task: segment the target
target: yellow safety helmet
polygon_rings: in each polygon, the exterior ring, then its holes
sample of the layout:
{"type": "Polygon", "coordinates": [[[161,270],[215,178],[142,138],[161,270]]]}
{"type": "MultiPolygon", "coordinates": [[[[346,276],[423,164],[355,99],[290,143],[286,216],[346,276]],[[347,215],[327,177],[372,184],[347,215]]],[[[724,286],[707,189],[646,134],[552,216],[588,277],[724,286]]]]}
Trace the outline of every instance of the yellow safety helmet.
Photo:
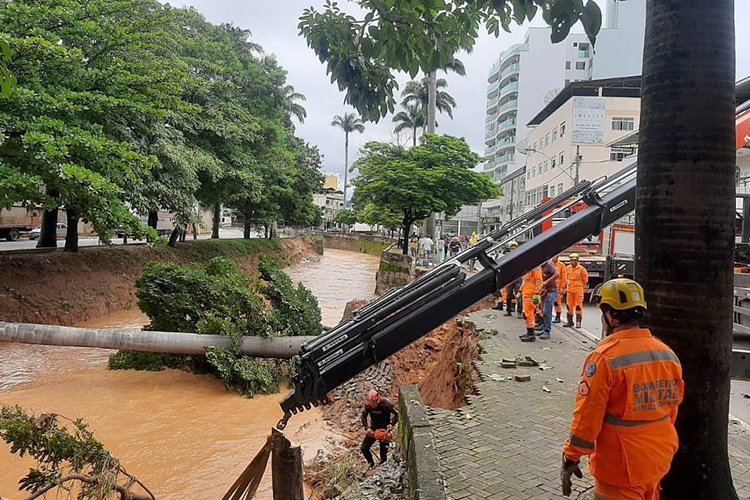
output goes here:
{"type": "Polygon", "coordinates": [[[571,253],[569,256],[569,260],[574,260],[578,261],[580,258],[579,254],[577,253],[571,253]]]}
{"type": "Polygon", "coordinates": [[[647,309],[643,288],[635,280],[624,278],[619,278],[608,281],[601,286],[594,298],[599,309],[603,303],[618,311],[622,311],[632,309],[639,307],[647,309]]]}
{"type": "Polygon", "coordinates": [[[509,248],[518,248],[519,244],[514,240],[515,241],[512,241],[508,244],[509,248]]]}

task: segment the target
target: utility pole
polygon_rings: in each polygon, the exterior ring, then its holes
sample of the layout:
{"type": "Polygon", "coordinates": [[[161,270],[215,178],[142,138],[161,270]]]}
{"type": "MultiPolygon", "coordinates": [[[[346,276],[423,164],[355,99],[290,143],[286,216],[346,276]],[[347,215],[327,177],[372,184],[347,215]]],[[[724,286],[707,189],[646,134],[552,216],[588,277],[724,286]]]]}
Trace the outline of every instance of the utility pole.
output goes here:
{"type": "Polygon", "coordinates": [[[580,155],[580,145],[577,145],[576,147],[575,168],[574,185],[577,185],[579,182],[579,172],[581,156],[580,155]]]}
{"type": "Polygon", "coordinates": [[[480,201],[478,205],[478,213],[477,228],[476,232],[478,236],[480,236],[482,232],[482,201],[480,201]]]}
{"type": "Polygon", "coordinates": [[[515,191],[514,187],[515,181],[511,179],[510,186],[511,191],[510,196],[509,217],[509,221],[513,220],[514,197],[514,191],[515,191]]]}

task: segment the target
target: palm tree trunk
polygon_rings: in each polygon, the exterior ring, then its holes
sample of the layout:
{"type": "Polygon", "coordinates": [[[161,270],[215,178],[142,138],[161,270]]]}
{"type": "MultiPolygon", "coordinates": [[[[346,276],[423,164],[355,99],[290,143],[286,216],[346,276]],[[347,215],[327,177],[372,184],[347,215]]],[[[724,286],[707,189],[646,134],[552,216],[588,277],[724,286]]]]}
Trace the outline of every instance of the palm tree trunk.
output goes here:
{"type": "Polygon", "coordinates": [[[78,222],[79,218],[77,212],[70,208],[66,209],[67,223],[66,237],[65,240],[64,251],[69,252],[77,252],[79,248],[78,229],[78,222]]]}
{"type": "Polygon", "coordinates": [[[681,443],[664,485],[663,499],[736,499],[728,460],[727,439],[732,333],[732,305],[734,233],[734,88],[735,68],[733,0],[661,0],[648,2],[642,88],[637,208],[636,270],[649,302],[648,321],[653,333],[670,345],[682,361],[686,391],[676,424],[681,443]]]}
{"type": "Polygon", "coordinates": [[[343,188],[344,198],[344,209],[348,208],[346,202],[347,200],[347,190],[348,168],[348,149],[349,139],[348,141],[349,132],[345,132],[345,159],[344,182],[343,188]]]}
{"type": "MultiPolygon", "coordinates": [[[[435,134],[436,128],[436,109],[437,87],[437,75],[436,71],[433,71],[428,74],[428,99],[427,122],[427,133],[431,134],[435,134]]],[[[434,239],[436,234],[436,214],[432,213],[426,218],[425,231],[430,238],[434,239]]]]}
{"type": "Polygon", "coordinates": [[[413,133],[412,137],[413,141],[413,147],[416,147],[416,141],[417,127],[416,124],[413,128],[413,133]]]}
{"type": "MultiPolygon", "coordinates": [[[[170,332],[144,331],[133,329],[94,329],[66,327],[51,325],[0,322],[0,341],[63,346],[91,347],[177,354],[204,355],[206,347],[214,345],[231,349],[231,340],[228,336],[170,332]]],[[[247,336],[243,340],[240,349],[243,354],[260,357],[289,358],[299,353],[301,345],[316,338],[312,336],[278,337],[271,339],[247,336]]]]}

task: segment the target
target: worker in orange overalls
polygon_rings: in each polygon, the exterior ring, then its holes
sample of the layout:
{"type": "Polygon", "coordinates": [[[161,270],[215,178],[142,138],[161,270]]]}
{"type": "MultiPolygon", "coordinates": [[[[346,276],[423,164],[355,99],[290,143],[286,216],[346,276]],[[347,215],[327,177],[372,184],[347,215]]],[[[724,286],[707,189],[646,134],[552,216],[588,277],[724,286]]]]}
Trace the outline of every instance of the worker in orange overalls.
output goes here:
{"type": "Polygon", "coordinates": [[[537,307],[540,303],[540,294],[542,289],[543,279],[542,271],[540,267],[536,267],[522,277],[521,294],[523,302],[523,308],[526,324],[526,334],[520,337],[523,342],[532,342],[536,340],[535,330],[536,322],[536,313],[537,307]]]}
{"type": "Polygon", "coordinates": [[[576,252],[569,255],[570,264],[566,266],[567,288],[566,298],[567,310],[567,323],[562,326],[569,327],[573,327],[573,315],[575,312],[576,320],[575,327],[580,329],[583,315],[583,302],[584,292],[588,283],[588,276],[587,272],[583,266],[579,265],[579,256],[576,252]]]}
{"type": "Polygon", "coordinates": [[[555,316],[553,323],[561,323],[562,305],[565,299],[565,291],[567,284],[567,273],[565,264],[559,261],[558,256],[554,256],[551,261],[557,269],[559,274],[559,277],[557,281],[557,286],[559,293],[554,304],[555,316]]]}
{"type": "Polygon", "coordinates": [[[667,473],[678,447],[678,436],[674,426],[684,390],[680,361],[668,346],[651,335],[648,329],[640,327],[646,308],[642,286],[630,279],[615,279],[604,284],[595,299],[602,314],[602,323],[606,336],[585,361],[578,389],[570,436],[565,443],[561,476],[563,495],[570,496],[573,476],[583,477],[578,464],[583,456],[590,455],[589,470],[595,480],[594,498],[612,500],[659,500],[660,481],[667,473]]]}

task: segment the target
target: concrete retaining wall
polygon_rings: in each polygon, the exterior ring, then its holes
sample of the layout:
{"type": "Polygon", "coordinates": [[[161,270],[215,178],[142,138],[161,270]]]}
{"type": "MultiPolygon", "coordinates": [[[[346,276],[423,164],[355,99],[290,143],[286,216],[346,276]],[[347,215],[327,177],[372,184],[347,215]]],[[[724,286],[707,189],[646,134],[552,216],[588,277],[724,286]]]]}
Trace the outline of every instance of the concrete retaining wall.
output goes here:
{"type": "Polygon", "coordinates": [[[365,235],[335,234],[324,234],[326,247],[336,249],[366,253],[371,255],[380,256],[384,249],[395,241],[385,237],[365,235]]]}
{"type": "Polygon", "coordinates": [[[376,287],[375,291],[376,295],[381,295],[393,287],[401,287],[412,281],[415,275],[415,270],[414,259],[408,255],[404,255],[397,251],[384,251],[381,256],[381,262],[376,277],[376,287]]]}
{"type": "Polygon", "coordinates": [[[399,388],[399,439],[401,443],[401,449],[407,464],[408,490],[408,500],[446,500],[446,495],[436,450],[436,442],[429,419],[417,387],[413,385],[406,385],[399,388]]]}

